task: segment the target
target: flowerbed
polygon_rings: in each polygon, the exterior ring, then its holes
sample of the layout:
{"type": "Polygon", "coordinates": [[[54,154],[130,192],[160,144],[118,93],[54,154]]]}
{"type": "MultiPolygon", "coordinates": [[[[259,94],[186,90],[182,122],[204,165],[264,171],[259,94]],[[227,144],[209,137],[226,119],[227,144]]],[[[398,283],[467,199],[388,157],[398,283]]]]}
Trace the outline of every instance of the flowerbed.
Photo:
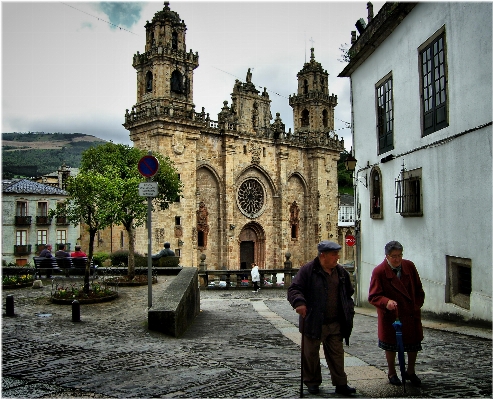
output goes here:
{"type": "Polygon", "coordinates": [[[52,289],[51,300],[53,303],[66,304],[72,303],[75,299],[81,303],[94,303],[112,300],[118,297],[118,292],[105,284],[107,283],[102,284],[98,283],[91,283],[88,293],[84,292],[84,286],[79,284],[70,284],[66,286],[56,284],[52,285],[52,289]]]}
{"type": "Polygon", "coordinates": [[[32,275],[14,275],[10,276],[2,276],[2,288],[19,288],[26,287],[32,285],[32,284],[34,280],[34,276],[32,275]]]}

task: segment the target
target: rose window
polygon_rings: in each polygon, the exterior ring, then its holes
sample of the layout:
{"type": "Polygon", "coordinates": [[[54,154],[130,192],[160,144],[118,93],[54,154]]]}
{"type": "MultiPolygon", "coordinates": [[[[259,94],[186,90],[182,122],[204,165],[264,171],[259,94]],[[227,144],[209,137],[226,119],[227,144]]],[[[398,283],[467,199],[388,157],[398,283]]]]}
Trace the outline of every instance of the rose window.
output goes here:
{"type": "Polygon", "coordinates": [[[265,203],[264,196],[264,190],[260,182],[254,179],[250,179],[243,182],[240,187],[237,194],[237,201],[239,208],[244,215],[253,218],[259,216],[262,212],[265,203]]]}

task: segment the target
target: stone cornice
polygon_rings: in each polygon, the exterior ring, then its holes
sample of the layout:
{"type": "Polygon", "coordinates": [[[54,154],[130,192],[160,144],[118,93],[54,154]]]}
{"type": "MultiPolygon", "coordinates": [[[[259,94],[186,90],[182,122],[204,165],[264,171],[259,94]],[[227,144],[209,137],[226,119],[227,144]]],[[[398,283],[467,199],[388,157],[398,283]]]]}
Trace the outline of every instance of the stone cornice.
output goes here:
{"type": "Polygon", "coordinates": [[[363,32],[349,50],[350,62],[337,77],[349,77],[375,50],[395,29],[402,21],[413,9],[419,3],[411,2],[387,2],[381,9],[378,14],[374,17],[363,32]]]}

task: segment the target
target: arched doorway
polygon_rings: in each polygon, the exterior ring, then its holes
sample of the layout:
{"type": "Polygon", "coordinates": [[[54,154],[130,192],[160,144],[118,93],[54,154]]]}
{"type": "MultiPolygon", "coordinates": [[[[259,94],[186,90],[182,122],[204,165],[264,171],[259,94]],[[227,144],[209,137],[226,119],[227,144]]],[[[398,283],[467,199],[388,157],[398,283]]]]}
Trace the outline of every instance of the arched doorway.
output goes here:
{"type": "Polygon", "coordinates": [[[265,268],[265,234],[262,226],[255,222],[250,222],[244,226],[239,236],[240,254],[240,269],[250,269],[252,263],[256,263],[261,268],[265,268]]]}

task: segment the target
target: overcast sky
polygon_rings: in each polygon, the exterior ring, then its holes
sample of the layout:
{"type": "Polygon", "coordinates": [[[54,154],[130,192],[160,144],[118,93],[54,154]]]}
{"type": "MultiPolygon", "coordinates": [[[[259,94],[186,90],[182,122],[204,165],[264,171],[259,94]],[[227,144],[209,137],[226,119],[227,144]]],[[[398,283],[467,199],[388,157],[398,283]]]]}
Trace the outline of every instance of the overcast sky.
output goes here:
{"type": "MultiPolygon", "coordinates": [[[[125,110],[136,103],[136,72],[131,65],[133,56],[137,51],[144,52],[146,19],[151,21],[155,13],[163,9],[162,2],[2,2],[2,132],[40,131],[90,134],[117,143],[131,144],[128,131],[123,128],[125,110]]],[[[203,106],[215,121],[225,99],[230,104],[235,78],[245,82],[248,68],[252,68],[252,81],[261,92],[266,87],[270,97],[273,118],[278,111],[287,128],[293,128],[293,114],[287,98],[297,90],[297,74],[310,58],[310,47],[315,47],[315,58],[329,74],[329,93],[338,95],[338,105],[335,109],[335,130],[345,139],[346,149],[351,147],[351,135],[346,123],[351,121],[350,108],[349,78],[337,78],[346,64],[342,62],[341,44],[349,43],[358,18],[367,19],[366,2],[285,2],[199,2],[170,0],[170,10],[176,11],[187,26],[186,40],[187,50],[199,53],[199,66],[194,73],[194,102],[198,112],[203,106]]],[[[384,2],[374,2],[374,15],[378,12],[384,2]]]]}

